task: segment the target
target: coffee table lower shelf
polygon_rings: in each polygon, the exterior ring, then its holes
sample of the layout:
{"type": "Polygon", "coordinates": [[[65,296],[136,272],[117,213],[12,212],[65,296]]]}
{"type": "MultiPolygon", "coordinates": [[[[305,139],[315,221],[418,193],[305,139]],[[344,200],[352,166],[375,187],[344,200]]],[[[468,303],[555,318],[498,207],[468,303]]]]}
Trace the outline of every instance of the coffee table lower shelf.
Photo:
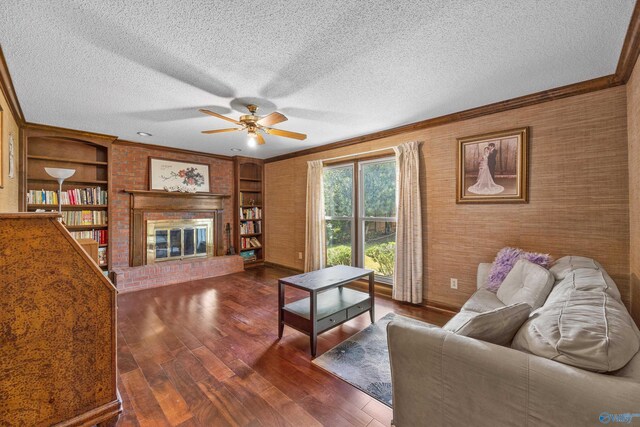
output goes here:
{"type": "MultiPolygon", "coordinates": [[[[318,294],[315,325],[315,332],[320,333],[324,332],[349,320],[371,309],[371,299],[369,294],[362,292],[342,287],[334,289],[318,294]]],[[[283,319],[285,324],[310,336],[314,331],[313,324],[310,313],[311,307],[311,298],[309,297],[291,303],[284,306],[283,313],[283,319]]]]}

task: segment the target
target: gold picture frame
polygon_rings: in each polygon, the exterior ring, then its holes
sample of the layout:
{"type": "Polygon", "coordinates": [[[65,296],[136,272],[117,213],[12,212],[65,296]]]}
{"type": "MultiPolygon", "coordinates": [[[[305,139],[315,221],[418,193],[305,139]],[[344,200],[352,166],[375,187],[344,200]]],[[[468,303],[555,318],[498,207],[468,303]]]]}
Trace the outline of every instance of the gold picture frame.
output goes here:
{"type": "Polygon", "coordinates": [[[528,145],[529,127],[520,128],[466,137],[457,139],[458,145],[457,178],[457,203],[528,203],[528,145]]]}

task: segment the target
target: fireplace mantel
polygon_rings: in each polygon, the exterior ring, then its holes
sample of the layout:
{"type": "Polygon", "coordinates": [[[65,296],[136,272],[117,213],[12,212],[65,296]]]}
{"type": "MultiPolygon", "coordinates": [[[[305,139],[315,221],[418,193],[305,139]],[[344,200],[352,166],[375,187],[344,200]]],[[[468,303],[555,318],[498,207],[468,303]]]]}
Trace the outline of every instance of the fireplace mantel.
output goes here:
{"type": "Polygon", "coordinates": [[[131,206],[131,210],[145,209],[143,210],[166,211],[203,211],[222,210],[223,200],[231,197],[229,195],[210,193],[189,193],[158,191],[136,190],[122,190],[126,193],[130,194],[131,206]]]}
{"type": "Polygon", "coordinates": [[[130,195],[130,266],[140,266],[145,264],[146,246],[146,228],[144,222],[145,212],[212,212],[216,219],[215,224],[216,255],[224,255],[224,250],[222,240],[222,213],[224,199],[229,198],[229,195],[209,193],[188,193],[139,190],[122,190],[130,195]]]}

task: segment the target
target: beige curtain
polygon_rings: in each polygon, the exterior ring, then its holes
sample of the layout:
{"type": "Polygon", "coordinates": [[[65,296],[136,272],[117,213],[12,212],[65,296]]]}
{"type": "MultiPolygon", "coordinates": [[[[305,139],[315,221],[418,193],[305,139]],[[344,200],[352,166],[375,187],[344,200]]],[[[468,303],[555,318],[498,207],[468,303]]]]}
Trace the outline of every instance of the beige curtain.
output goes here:
{"type": "Polygon", "coordinates": [[[323,183],[323,161],[308,161],[306,205],[306,223],[305,246],[305,272],[314,271],[325,267],[325,217],[323,183]]]}
{"type": "Polygon", "coordinates": [[[419,142],[409,142],[394,147],[397,163],[397,222],[396,251],[392,299],[418,304],[423,302],[423,290],[422,225],[419,175],[419,142]]]}

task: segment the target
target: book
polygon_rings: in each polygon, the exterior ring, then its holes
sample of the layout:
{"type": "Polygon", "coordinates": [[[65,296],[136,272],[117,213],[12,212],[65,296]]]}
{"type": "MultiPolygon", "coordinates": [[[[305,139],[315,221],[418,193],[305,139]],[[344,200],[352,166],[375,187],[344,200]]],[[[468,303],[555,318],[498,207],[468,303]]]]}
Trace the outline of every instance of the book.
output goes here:
{"type": "Polygon", "coordinates": [[[244,251],[240,253],[241,257],[242,257],[246,260],[253,257],[255,260],[255,251],[251,250],[249,251],[244,251]]]}
{"type": "Polygon", "coordinates": [[[98,249],[98,264],[101,266],[105,266],[108,264],[107,253],[107,248],[105,247],[101,247],[99,248],[98,249]]]}

